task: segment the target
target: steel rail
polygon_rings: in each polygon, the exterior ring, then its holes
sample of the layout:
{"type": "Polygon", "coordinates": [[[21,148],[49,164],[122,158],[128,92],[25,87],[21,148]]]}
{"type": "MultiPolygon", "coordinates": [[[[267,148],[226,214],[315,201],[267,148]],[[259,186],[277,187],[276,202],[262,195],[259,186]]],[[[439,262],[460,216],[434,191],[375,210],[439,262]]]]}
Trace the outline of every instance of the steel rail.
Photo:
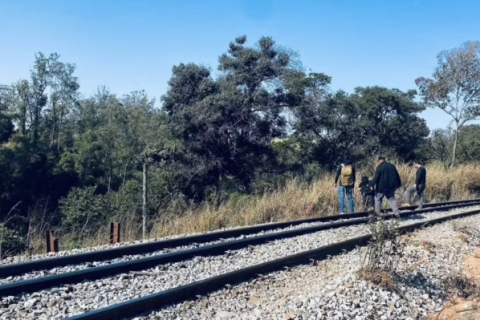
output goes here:
{"type": "MultiPolygon", "coordinates": [[[[226,251],[235,250],[249,246],[262,244],[271,241],[332,229],[367,223],[370,218],[366,217],[302,228],[272,233],[254,237],[230,241],[164,254],[158,255],[96,267],[31,279],[18,281],[6,284],[0,285],[0,296],[9,296],[24,293],[30,293],[42,290],[48,288],[61,285],[81,282],[85,280],[94,280],[122,273],[143,270],[163,264],[183,261],[194,258],[196,256],[211,256],[224,254],[226,251]]],[[[420,214],[443,210],[448,210],[463,207],[471,206],[471,203],[455,204],[455,205],[436,207],[413,211],[401,212],[399,217],[405,217],[420,214]]],[[[394,214],[386,214],[383,219],[390,219],[396,217],[394,214]]],[[[480,204],[480,202],[476,202],[473,204],[480,204]]]]}
{"type": "MultiPolygon", "coordinates": [[[[312,260],[322,260],[330,256],[337,255],[341,253],[350,251],[357,247],[367,245],[371,239],[371,235],[365,235],[315,249],[263,263],[185,285],[116,304],[100,309],[67,318],[66,320],[89,320],[112,319],[123,319],[136,316],[152,310],[157,310],[163,307],[179,302],[196,298],[196,296],[205,294],[222,288],[229,284],[231,285],[247,281],[261,274],[264,274],[280,270],[285,267],[290,267],[310,262],[312,260]]],[[[421,228],[450,220],[469,216],[480,213],[480,210],[473,210],[457,214],[429,220],[397,228],[401,233],[410,232],[415,230],[421,228]]]]}
{"type": "MultiPolygon", "coordinates": [[[[142,254],[163,249],[187,245],[194,243],[203,243],[223,239],[236,237],[298,225],[306,223],[325,222],[366,217],[370,214],[367,211],[348,214],[328,216],[273,223],[252,226],[227,230],[174,238],[170,239],[123,246],[115,248],[94,251],[64,256],[4,265],[0,267],[0,278],[19,275],[32,271],[50,269],[63,266],[83,263],[86,262],[101,261],[113,259],[128,255],[142,254]]],[[[480,201],[480,199],[474,199],[472,200],[464,200],[426,204],[424,208],[454,205],[457,204],[471,204],[480,201]]],[[[417,206],[402,207],[402,210],[411,210],[417,208],[417,206]]]]}

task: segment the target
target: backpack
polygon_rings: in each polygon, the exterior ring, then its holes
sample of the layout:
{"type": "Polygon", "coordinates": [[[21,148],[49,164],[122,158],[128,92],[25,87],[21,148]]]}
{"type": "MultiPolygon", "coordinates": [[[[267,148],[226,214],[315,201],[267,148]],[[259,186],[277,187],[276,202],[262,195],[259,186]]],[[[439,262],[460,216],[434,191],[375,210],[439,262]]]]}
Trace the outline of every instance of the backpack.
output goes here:
{"type": "Polygon", "coordinates": [[[340,177],[340,181],[342,186],[353,186],[353,173],[352,166],[350,165],[343,165],[342,163],[342,167],[340,177]]]}

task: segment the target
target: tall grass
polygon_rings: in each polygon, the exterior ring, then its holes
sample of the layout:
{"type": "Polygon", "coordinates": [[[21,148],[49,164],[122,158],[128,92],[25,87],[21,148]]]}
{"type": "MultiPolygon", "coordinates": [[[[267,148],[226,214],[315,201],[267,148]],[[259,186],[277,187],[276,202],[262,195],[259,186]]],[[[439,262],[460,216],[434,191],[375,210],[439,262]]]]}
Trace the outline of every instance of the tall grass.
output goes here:
{"type": "MultiPolygon", "coordinates": [[[[225,202],[218,208],[206,203],[198,207],[175,213],[165,216],[160,213],[153,223],[153,226],[149,233],[149,238],[158,238],[167,236],[202,232],[225,228],[258,224],[337,214],[338,210],[338,195],[337,190],[334,186],[334,174],[330,173],[323,176],[313,183],[307,184],[297,180],[291,180],[281,189],[258,196],[240,196],[225,202]]],[[[427,173],[427,185],[425,196],[427,202],[437,202],[475,198],[480,190],[480,164],[459,165],[453,169],[448,169],[440,164],[426,165],[427,173]]],[[[399,189],[396,196],[398,202],[403,203],[403,191],[415,181],[415,167],[397,163],[397,168],[402,180],[403,188],[399,189]]],[[[107,244],[108,234],[106,228],[93,234],[86,235],[79,246],[91,246],[107,244]]],[[[131,218],[128,224],[123,226],[123,241],[133,241],[140,233],[141,225],[139,220],[131,218]]],[[[33,248],[33,252],[43,251],[43,233],[33,237],[30,244],[33,248]]],[[[356,210],[362,210],[361,194],[355,185],[354,199],[356,210]]],[[[357,171],[357,181],[364,174],[373,177],[373,163],[368,169],[357,171]]],[[[64,230],[61,243],[67,242],[69,237],[68,231],[64,230]]]]}
{"type": "MultiPolygon", "coordinates": [[[[332,215],[338,213],[338,192],[334,185],[334,174],[328,174],[319,178],[316,182],[307,185],[297,180],[291,180],[283,188],[259,197],[246,197],[238,201],[225,203],[217,209],[207,204],[176,216],[159,218],[155,223],[151,233],[151,237],[159,237],[177,234],[193,233],[223,228],[297,219],[319,216],[332,215]]],[[[461,165],[453,169],[447,169],[441,164],[427,165],[427,188],[425,192],[425,197],[428,202],[436,202],[474,198],[480,189],[480,165],[474,164],[461,165]]],[[[406,187],[415,183],[415,168],[400,163],[397,167],[404,187],[398,190],[396,197],[399,202],[403,202],[403,194],[406,187]]],[[[361,195],[357,186],[354,194],[355,208],[360,211],[362,207],[361,195]]],[[[357,180],[364,174],[372,177],[372,169],[366,169],[357,173],[357,180]]]]}

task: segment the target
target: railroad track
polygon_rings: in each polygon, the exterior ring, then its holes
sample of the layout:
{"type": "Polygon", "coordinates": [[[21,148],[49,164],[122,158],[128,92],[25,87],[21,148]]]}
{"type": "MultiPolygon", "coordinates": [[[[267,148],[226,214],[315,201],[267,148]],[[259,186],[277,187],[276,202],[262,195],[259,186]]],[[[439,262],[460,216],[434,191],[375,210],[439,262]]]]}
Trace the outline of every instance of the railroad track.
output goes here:
{"type": "MultiPolygon", "coordinates": [[[[260,232],[309,223],[321,223],[317,225],[254,236],[248,238],[232,240],[185,250],[91,268],[5,284],[0,286],[0,295],[4,297],[24,293],[31,293],[44,289],[69,283],[77,283],[86,280],[94,280],[126,272],[143,270],[157,266],[191,259],[195,257],[221,255],[227,252],[251,246],[263,244],[276,240],[301,236],[328,230],[365,224],[368,220],[366,211],[354,214],[302,220],[249,227],[161,241],[156,242],[157,247],[163,245],[172,247],[175,242],[183,245],[193,242],[218,240],[228,235],[232,236],[252,235],[254,230],[260,232]]],[[[370,238],[367,234],[363,236],[277,259],[178,287],[170,289],[87,313],[74,316],[69,319],[119,319],[127,316],[131,316],[178,301],[194,298],[196,295],[220,288],[226,284],[247,280],[259,273],[265,273],[307,261],[312,258],[321,259],[327,255],[333,255],[345,250],[350,250],[356,246],[366,244],[370,238]]],[[[423,210],[411,211],[405,211],[400,214],[401,218],[439,211],[444,211],[472,206],[480,205],[480,200],[432,204],[423,210]]],[[[445,216],[431,220],[427,224],[437,223],[450,219],[480,213],[480,209],[457,214],[453,216],[445,216]]],[[[135,247],[146,251],[144,244],[153,246],[153,242],[139,245],[129,246],[102,251],[113,251],[118,253],[117,249],[130,250],[135,247]]],[[[403,231],[423,226],[427,222],[424,221],[401,227],[403,231]]],[[[36,263],[38,267],[45,263],[41,260],[22,263],[31,265],[22,270],[32,270],[32,264],[36,263]]],[[[47,259],[48,260],[61,259],[62,263],[71,256],[47,259]]],[[[393,214],[386,214],[385,219],[393,218],[393,214]]],[[[19,270],[15,270],[15,274],[19,274],[19,270]]],[[[11,267],[17,264],[2,267],[11,267]]],[[[403,209],[413,209],[413,207],[403,209]]]]}
{"type": "MultiPolygon", "coordinates": [[[[161,250],[172,248],[216,241],[224,239],[246,236],[306,224],[312,224],[316,223],[320,224],[339,221],[345,224],[332,224],[330,228],[341,227],[357,223],[355,222],[346,222],[355,219],[368,217],[369,212],[364,211],[351,214],[336,215],[282,222],[263,224],[221,231],[212,232],[189,236],[179,237],[165,240],[155,241],[132,245],[128,245],[115,248],[68,255],[64,256],[24,262],[7,264],[0,267],[0,279],[18,275],[37,270],[45,270],[70,265],[92,262],[110,260],[130,255],[144,254],[161,250]]],[[[479,199],[465,200],[435,203],[424,205],[424,213],[440,210],[445,206],[459,207],[480,202],[480,198],[479,199]]],[[[418,206],[401,207],[402,210],[414,210],[418,206]]],[[[392,211],[389,209],[384,212],[392,211]]],[[[364,223],[363,220],[358,223],[364,223]]]]}

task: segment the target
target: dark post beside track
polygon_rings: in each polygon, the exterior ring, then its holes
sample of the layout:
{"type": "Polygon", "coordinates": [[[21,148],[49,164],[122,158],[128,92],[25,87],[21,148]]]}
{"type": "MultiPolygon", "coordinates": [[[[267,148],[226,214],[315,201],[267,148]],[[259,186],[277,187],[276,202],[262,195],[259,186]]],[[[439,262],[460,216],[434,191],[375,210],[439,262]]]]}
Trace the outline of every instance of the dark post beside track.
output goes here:
{"type": "Polygon", "coordinates": [[[59,250],[58,243],[58,239],[54,237],[54,235],[53,231],[46,231],[46,251],[47,253],[54,252],[58,252],[59,250]]]}
{"type": "Polygon", "coordinates": [[[120,225],[120,223],[116,222],[112,222],[110,225],[110,244],[114,244],[119,243],[121,242],[120,225]]]}

